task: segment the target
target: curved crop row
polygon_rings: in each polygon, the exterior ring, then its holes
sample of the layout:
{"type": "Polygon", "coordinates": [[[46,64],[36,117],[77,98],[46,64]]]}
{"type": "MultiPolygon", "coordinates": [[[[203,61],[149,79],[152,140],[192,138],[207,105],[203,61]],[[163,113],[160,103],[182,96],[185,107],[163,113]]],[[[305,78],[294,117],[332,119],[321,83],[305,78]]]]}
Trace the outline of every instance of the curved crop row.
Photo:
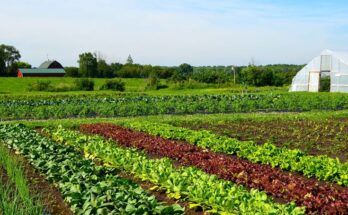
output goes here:
{"type": "Polygon", "coordinates": [[[172,206],[165,206],[157,202],[154,196],[150,196],[137,185],[128,180],[118,177],[113,169],[99,166],[84,158],[71,147],[57,144],[29,129],[21,125],[0,125],[0,139],[10,147],[26,157],[34,167],[46,176],[49,181],[57,185],[57,186],[74,213],[87,215],[92,214],[182,214],[182,208],[176,205],[172,206]]]}
{"type": "Polygon", "coordinates": [[[240,141],[236,139],[217,135],[209,131],[203,130],[197,131],[160,123],[144,122],[136,121],[134,122],[123,122],[122,125],[140,131],[148,132],[148,133],[166,138],[177,140],[182,140],[194,145],[205,148],[207,148],[215,152],[219,152],[229,154],[235,154],[240,157],[256,163],[268,164],[274,167],[279,167],[284,170],[303,173],[306,177],[315,177],[320,180],[334,182],[340,185],[348,186],[348,163],[341,163],[338,159],[334,159],[327,156],[313,156],[305,154],[299,150],[293,150],[285,148],[281,148],[269,143],[259,145],[251,141],[240,141]]]}
{"type": "Polygon", "coordinates": [[[249,187],[264,190],[276,197],[280,197],[288,201],[294,201],[298,204],[306,207],[308,211],[315,212],[319,212],[323,214],[330,214],[334,213],[341,214],[348,210],[348,189],[342,187],[338,188],[334,187],[329,184],[323,184],[319,185],[316,180],[310,180],[304,177],[293,175],[278,169],[273,168],[267,165],[257,164],[231,156],[208,151],[193,145],[168,140],[143,133],[134,131],[110,124],[94,124],[90,125],[81,125],[81,130],[87,132],[95,134],[99,134],[117,141],[122,145],[129,147],[135,147],[141,149],[154,156],[167,157],[174,160],[178,163],[185,166],[194,166],[199,168],[210,174],[214,174],[223,179],[238,183],[249,187]]]}
{"type": "Polygon", "coordinates": [[[264,193],[253,189],[249,191],[242,187],[224,180],[220,180],[215,176],[207,174],[202,171],[192,167],[174,167],[169,159],[150,159],[141,152],[136,150],[119,147],[117,143],[104,140],[101,136],[89,136],[73,131],[68,131],[60,128],[52,133],[52,137],[57,141],[83,149],[85,153],[98,158],[109,165],[122,169],[135,175],[143,180],[149,181],[163,188],[165,188],[171,197],[178,198],[184,197],[198,205],[205,206],[211,208],[211,212],[242,214],[304,214],[304,209],[296,207],[292,204],[284,205],[275,203],[264,193]]]}

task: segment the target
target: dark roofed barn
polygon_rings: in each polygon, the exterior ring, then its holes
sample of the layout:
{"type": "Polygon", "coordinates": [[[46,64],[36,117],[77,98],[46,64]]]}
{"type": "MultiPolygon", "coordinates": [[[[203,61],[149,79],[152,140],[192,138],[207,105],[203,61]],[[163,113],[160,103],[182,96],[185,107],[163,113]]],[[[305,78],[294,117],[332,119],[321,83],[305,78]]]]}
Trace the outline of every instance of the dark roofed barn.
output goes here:
{"type": "Polygon", "coordinates": [[[18,77],[62,77],[65,75],[65,71],[62,65],[57,61],[52,61],[48,60],[41,64],[39,68],[28,69],[24,69],[22,68],[18,69],[18,77]]]}
{"type": "Polygon", "coordinates": [[[44,62],[39,66],[39,68],[44,69],[63,69],[63,66],[58,62],[54,60],[53,61],[49,60],[44,62]]]}

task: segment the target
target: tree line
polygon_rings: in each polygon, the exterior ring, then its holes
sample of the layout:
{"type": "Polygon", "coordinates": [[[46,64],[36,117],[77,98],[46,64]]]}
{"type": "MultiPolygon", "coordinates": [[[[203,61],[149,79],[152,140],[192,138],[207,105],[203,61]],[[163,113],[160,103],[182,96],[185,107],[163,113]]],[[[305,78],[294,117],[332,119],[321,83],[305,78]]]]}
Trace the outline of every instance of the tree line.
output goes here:
{"type": "MultiPolygon", "coordinates": [[[[107,63],[106,60],[94,53],[87,52],[79,54],[78,67],[65,67],[66,76],[70,77],[103,78],[152,78],[169,79],[175,82],[184,82],[188,80],[194,80],[198,82],[220,84],[229,82],[246,85],[255,86],[278,86],[289,85],[296,74],[304,65],[295,65],[281,64],[258,66],[251,64],[247,66],[198,66],[194,67],[186,63],[176,66],[169,67],[163,66],[143,65],[135,63],[132,57],[129,55],[125,64],[117,62],[107,63]]],[[[0,47],[0,76],[16,76],[18,68],[31,68],[31,64],[20,61],[21,56],[19,51],[15,47],[2,44],[0,47]]]]}

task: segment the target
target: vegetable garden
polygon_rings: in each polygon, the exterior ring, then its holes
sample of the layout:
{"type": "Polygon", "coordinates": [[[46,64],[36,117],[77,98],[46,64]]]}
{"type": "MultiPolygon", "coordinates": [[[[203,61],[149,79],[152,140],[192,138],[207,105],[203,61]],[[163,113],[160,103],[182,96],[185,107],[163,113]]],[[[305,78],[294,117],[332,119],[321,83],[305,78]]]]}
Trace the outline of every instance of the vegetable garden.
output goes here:
{"type": "Polygon", "coordinates": [[[267,93],[269,94],[243,94],[209,95],[162,96],[151,96],[141,95],[136,96],[126,95],[122,97],[118,94],[114,95],[102,95],[96,96],[92,95],[76,96],[55,96],[51,97],[45,96],[27,96],[21,97],[7,96],[3,96],[0,101],[0,119],[4,120],[27,119],[71,118],[82,117],[121,117],[166,114],[193,114],[202,113],[206,114],[217,113],[269,112],[297,112],[317,110],[341,110],[348,107],[348,96],[344,94],[304,94],[300,93],[286,94],[285,93],[277,94],[267,93]]]}
{"type": "Polygon", "coordinates": [[[346,160],[346,112],[328,113],[280,113],[284,111],[344,110],[348,103],[347,96],[342,94],[255,94],[233,95],[180,96],[107,96],[33,97],[5,97],[0,103],[1,120],[24,119],[23,123],[12,121],[0,123],[0,214],[209,214],[348,214],[348,164],[346,160]],[[328,141],[341,152],[322,150],[318,153],[313,153],[314,149],[302,147],[301,139],[305,138],[322,146],[328,141]],[[116,118],[65,119],[30,121],[25,119],[92,117],[127,116],[116,118]],[[260,112],[264,113],[243,114],[203,115],[209,113],[260,112]],[[138,115],[175,114],[172,116],[138,116],[138,115]],[[327,133],[312,140],[316,133],[327,133]],[[186,113],[202,113],[188,117],[186,113]],[[281,131],[271,131],[277,125],[281,131]]]}

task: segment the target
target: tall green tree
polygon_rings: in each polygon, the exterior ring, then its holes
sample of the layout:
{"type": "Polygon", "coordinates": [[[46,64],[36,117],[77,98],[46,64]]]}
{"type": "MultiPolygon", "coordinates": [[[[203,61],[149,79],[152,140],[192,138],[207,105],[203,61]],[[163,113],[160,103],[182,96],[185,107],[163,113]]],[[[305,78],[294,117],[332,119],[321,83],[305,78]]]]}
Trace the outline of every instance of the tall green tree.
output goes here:
{"type": "Polygon", "coordinates": [[[92,53],[88,52],[87,53],[83,53],[79,55],[79,61],[78,59],[79,67],[79,76],[84,77],[97,77],[99,76],[98,71],[98,64],[97,59],[92,53]]]}
{"type": "Polygon", "coordinates": [[[126,64],[131,65],[134,63],[132,58],[130,54],[127,59],[126,64]]]}
{"type": "MultiPolygon", "coordinates": [[[[18,61],[21,57],[20,53],[14,46],[2,44],[0,46],[0,57],[2,62],[0,62],[0,63],[1,64],[5,64],[5,71],[6,75],[11,75],[11,69],[13,68],[13,64],[18,61]]],[[[0,65],[0,66],[0,70],[2,66],[0,65]]],[[[1,70],[0,72],[1,74],[1,70]]]]}
{"type": "Polygon", "coordinates": [[[103,59],[98,59],[98,72],[100,76],[101,77],[108,78],[112,78],[113,76],[113,72],[110,65],[103,59]]]}
{"type": "Polygon", "coordinates": [[[113,77],[119,77],[119,74],[118,74],[121,69],[122,69],[123,65],[120,63],[119,63],[115,62],[117,63],[112,63],[111,62],[110,67],[113,73],[113,77]]]}

